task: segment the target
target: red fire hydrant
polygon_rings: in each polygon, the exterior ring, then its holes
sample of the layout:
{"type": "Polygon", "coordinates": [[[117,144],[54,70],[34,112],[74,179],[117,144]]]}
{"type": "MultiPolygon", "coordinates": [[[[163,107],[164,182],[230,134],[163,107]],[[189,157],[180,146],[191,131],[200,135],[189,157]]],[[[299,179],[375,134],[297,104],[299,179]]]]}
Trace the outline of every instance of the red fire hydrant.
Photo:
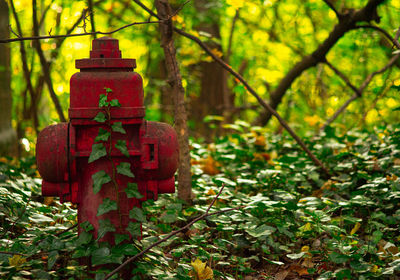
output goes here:
{"type": "Polygon", "coordinates": [[[174,175],[178,164],[178,144],[175,130],[167,124],[144,120],[145,112],[143,105],[143,88],[141,75],[132,71],[136,66],[135,59],[122,59],[118,40],[108,37],[93,40],[89,59],[76,60],[76,66],[80,71],[72,76],[70,83],[70,95],[69,122],[49,126],[40,132],[37,140],[36,153],[38,170],[43,179],[42,186],[42,195],[60,197],[61,202],[69,201],[78,205],[78,223],[89,221],[94,227],[94,236],[97,237],[100,221],[108,219],[117,230],[106,234],[102,240],[114,243],[114,233],[125,234],[129,222],[136,222],[129,215],[129,211],[135,207],[141,207],[141,202],[150,199],[156,200],[159,193],[174,193],[175,189],[174,175]],[[105,108],[99,107],[100,94],[106,94],[109,101],[116,100],[120,103],[120,107],[109,107],[107,120],[101,123],[93,119],[105,108]],[[88,163],[93,145],[100,142],[106,147],[107,155],[88,163]],[[98,208],[105,200],[118,202],[118,209],[98,216],[98,208]],[[107,174],[112,180],[106,180],[100,191],[95,194],[93,186],[96,174],[101,175],[107,174]],[[141,197],[128,197],[125,191],[128,185],[136,185],[141,197]],[[110,137],[105,141],[95,140],[100,130],[110,132],[110,137]],[[117,172],[118,166],[128,167],[134,175],[128,176],[117,172]],[[127,153],[123,154],[115,145],[122,142],[126,143],[127,153]],[[122,129],[109,129],[115,124],[122,125],[122,129]]]}

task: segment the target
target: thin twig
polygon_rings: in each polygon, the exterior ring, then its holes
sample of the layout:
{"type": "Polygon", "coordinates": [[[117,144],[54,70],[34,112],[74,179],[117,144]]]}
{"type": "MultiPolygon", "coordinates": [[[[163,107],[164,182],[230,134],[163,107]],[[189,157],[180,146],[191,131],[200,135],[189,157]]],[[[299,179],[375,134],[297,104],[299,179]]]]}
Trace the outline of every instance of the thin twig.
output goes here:
{"type": "MultiPolygon", "coordinates": [[[[331,174],[321,161],[315,157],[315,155],[309,150],[305,144],[297,134],[292,130],[288,124],[269,104],[265,102],[247,82],[239,73],[232,69],[232,67],[224,62],[224,61],[213,53],[200,39],[195,36],[188,33],[178,28],[174,27],[173,26],[173,30],[177,33],[185,37],[190,39],[195,42],[226,70],[234,76],[243,84],[250,94],[254,96],[261,105],[263,107],[273,115],[279,122],[288,132],[306,153],[314,163],[315,165],[319,166],[327,177],[331,177],[331,174]]],[[[159,19],[160,17],[148,8],[139,0],[134,0],[134,2],[138,4],[153,16],[159,19]]]]}
{"type": "Polygon", "coordinates": [[[358,29],[365,28],[372,29],[376,30],[380,32],[392,42],[394,46],[396,46],[399,50],[400,48],[400,44],[398,41],[398,36],[400,31],[398,30],[396,34],[396,38],[394,38],[385,30],[384,29],[377,26],[371,25],[358,25],[351,29],[358,29]]]}
{"type": "Polygon", "coordinates": [[[335,74],[339,76],[346,84],[347,85],[359,96],[361,96],[362,93],[353,85],[344,73],[343,73],[329,62],[330,61],[325,60],[324,63],[335,72],[335,74]]]}
{"type": "Polygon", "coordinates": [[[0,254],[15,255],[19,255],[28,257],[29,255],[21,253],[15,252],[0,251],[0,254]]]}
{"type": "MultiPolygon", "coordinates": [[[[360,97],[361,97],[363,92],[368,85],[372,81],[373,77],[384,72],[394,65],[399,58],[400,58],[400,54],[395,54],[389,61],[385,66],[378,70],[368,75],[358,89],[353,85],[350,82],[347,77],[332,65],[325,60],[325,62],[337,75],[343,79],[346,83],[346,84],[356,93],[348,99],[334,114],[332,117],[327,120],[321,128],[318,133],[322,131],[334,121],[340,114],[344,112],[351,102],[360,97]]],[[[400,50],[400,45],[398,41],[400,34],[400,27],[396,33],[395,38],[391,38],[390,34],[389,36],[392,42],[395,42],[395,44],[400,50]]],[[[382,32],[387,32],[382,29],[381,33],[382,32]]]]}
{"type": "Polygon", "coordinates": [[[77,227],[79,225],[78,223],[74,225],[73,225],[68,228],[61,231],[55,234],[56,237],[57,235],[57,237],[77,227]]]}
{"type": "Polygon", "coordinates": [[[160,20],[158,21],[151,21],[139,22],[135,22],[128,24],[116,29],[109,32],[96,31],[96,32],[81,33],[65,35],[40,36],[23,37],[19,38],[5,39],[0,39],[0,43],[7,43],[19,41],[34,40],[52,39],[57,38],[75,37],[80,36],[88,36],[97,34],[102,35],[110,35],[114,33],[129,27],[136,25],[152,24],[156,24],[164,22],[164,20],[160,20]]]}
{"type": "Polygon", "coordinates": [[[213,215],[217,215],[223,213],[235,210],[238,210],[246,206],[240,206],[233,208],[226,209],[218,211],[211,213],[209,213],[209,211],[213,205],[220,195],[223,189],[224,189],[224,185],[223,185],[220,190],[211,203],[204,214],[193,220],[189,223],[185,225],[185,226],[170,233],[168,235],[154,243],[134,256],[128,259],[123,263],[111,272],[103,279],[106,280],[113,276],[115,274],[122,270],[127,265],[143,255],[156,246],[166,241],[177,234],[187,229],[195,223],[203,219],[213,215]]]}

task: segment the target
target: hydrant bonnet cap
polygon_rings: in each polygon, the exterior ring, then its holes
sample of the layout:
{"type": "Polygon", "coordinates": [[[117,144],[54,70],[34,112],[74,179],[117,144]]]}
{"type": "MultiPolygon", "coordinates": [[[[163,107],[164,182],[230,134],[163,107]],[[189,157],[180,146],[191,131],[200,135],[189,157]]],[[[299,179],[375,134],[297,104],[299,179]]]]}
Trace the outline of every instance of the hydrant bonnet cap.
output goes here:
{"type": "Polygon", "coordinates": [[[131,69],[131,72],[136,66],[136,59],[125,59],[121,58],[121,52],[119,49],[119,40],[109,37],[101,37],[103,38],[94,39],[92,42],[92,49],[90,52],[90,59],[82,59],[76,60],[76,69],[94,69],[98,68],[131,69]]]}
{"type": "Polygon", "coordinates": [[[101,37],[103,38],[94,39],[92,42],[92,50],[90,53],[90,58],[121,58],[121,52],[119,49],[119,44],[118,40],[110,37],[101,37]]]}

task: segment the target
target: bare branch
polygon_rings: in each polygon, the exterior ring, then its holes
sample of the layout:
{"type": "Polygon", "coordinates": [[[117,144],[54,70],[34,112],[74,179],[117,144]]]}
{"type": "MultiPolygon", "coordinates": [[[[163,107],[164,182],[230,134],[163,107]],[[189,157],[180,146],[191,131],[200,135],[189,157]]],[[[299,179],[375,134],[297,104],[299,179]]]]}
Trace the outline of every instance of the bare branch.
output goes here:
{"type": "MultiPolygon", "coordinates": [[[[348,31],[352,30],[357,23],[362,22],[368,22],[374,20],[378,21],[379,19],[376,12],[377,6],[383,3],[385,0],[369,0],[367,4],[362,8],[353,12],[344,14],[341,20],[335,26],[323,43],[320,44],[311,54],[304,57],[290,69],[284,77],[280,81],[278,85],[270,95],[270,100],[269,104],[275,111],[281,102],[286,92],[297,78],[305,71],[324,61],[327,54],[333,47],[348,31]]],[[[257,120],[257,122],[263,125],[267,124],[272,115],[269,111],[263,111],[257,120]]]]}
{"type": "Polygon", "coordinates": [[[398,55],[393,56],[390,60],[384,67],[379,70],[374,72],[367,76],[367,77],[362,84],[357,90],[357,93],[352,96],[336,111],[332,117],[327,120],[321,128],[321,130],[323,130],[329,125],[343,112],[344,112],[350,103],[359,97],[361,97],[364,90],[368,85],[371,81],[373,77],[379,74],[384,72],[388,69],[400,58],[400,54],[396,54],[398,55]]]}
{"type": "Polygon", "coordinates": [[[223,185],[220,190],[211,203],[204,214],[196,218],[184,226],[168,234],[168,235],[154,243],[134,256],[128,259],[123,263],[111,272],[107,274],[104,280],[110,279],[112,276],[120,271],[126,266],[130,263],[142,256],[153,248],[166,241],[177,234],[189,228],[195,223],[210,216],[216,215],[231,211],[240,209],[246,206],[240,206],[233,208],[226,209],[218,211],[211,213],[209,213],[209,211],[222,192],[223,188],[224,190],[224,185],[223,185]]]}
{"type": "Polygon", "coordinates": [[[109,32],[96,31],[96,32],[81,33],[64,35],[41,36],[36,36],[26,37],[7,39],[0,39],[0,43],[7,43],[19,41],[34,40],[52,39],[57,38],[77,37],[78,36],[88,36],[97,34],[100,35],[110,35],[114,33],[129,27],[137,25],[152,24],[158,24],[164,22],[164,20],[160,20],[158,21],[151,21],[139,22],[135,22],[128,24],[116,29],[109,32]]]}
{"type": "MultiPolygon", "coordinates": [[[[342,112],[344,112],[350,103],[359,97],[361,97],[363,92],[375,76],[382,73],[386,71],[393,66],[400,57],[400,54],[395,54],[389,61],[385,66],[378,70],[368,75],[358,89],[353,85],[350,82],[346,76],[338,70],[335,67],[325,60],[325,63],[333,70],[334,70],[337,75],[343,79],[346,83],[355,93],[355,94],[348,99],[334,114],[332,117],[327,120],[321,128],[320,131],[324,130],[327,126],[331,124],[342,112]]],[[[397,40],[399,39],[400,35],[400,27],[396,33],[396,37],[391,39],[391,41],[396,43],[396,46],[400,45],[397,40]]],[[[385,32],[387,31],[381,29],[385,32]]],[[[388,33],[389,37],[392,37],[389,35],[388,33]]]]}

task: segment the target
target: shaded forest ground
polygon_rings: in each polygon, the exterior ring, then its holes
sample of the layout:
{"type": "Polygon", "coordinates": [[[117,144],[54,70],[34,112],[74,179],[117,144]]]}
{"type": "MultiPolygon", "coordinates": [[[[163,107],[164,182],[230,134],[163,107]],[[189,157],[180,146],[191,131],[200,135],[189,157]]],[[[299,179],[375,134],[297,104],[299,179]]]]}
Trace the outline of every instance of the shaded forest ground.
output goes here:
{"type": "MultiPolygon", "coordinates": [[[[324,180],[306,155],[286,135],[270,135],[260,128],[252,128],[244,122],[236,122],[236,133],[216,140],[214,144],[191,143],[193,184],[193,190],[196,197],[193,206],[185,206],[177,200],[176,195],[163,195],[157,202],[147,201],[143,207],[143,240],[110,248],[108,244],[96,244],[87,234],[76,235],[76,212],[73,205],[67,204],[60,205],[56,199],[43,201],[33,159],[26,159],[17,163],[2,157],[0,165],[0,213],[2,221],[0,244],[0,276],[5,279],[74,279],[85,274],[85,267],[79,265],[77,257],[89,256],[94,264],[121,263],[126,257],[134,255],[171,231],[181,227],[205,211],[223,183],[225,187],[211,211],[220,211],[231,207],[244,206],[240,209],[209,217],[196,223],[189,229],[171,238],[135,263],[135,279],[209,279],[195,263],[195,259],[211,268],[215,279],[395,279],[399,277],[400,261],[399,256],[400,234],[398,225],[400,221],[400,126],[381,127],[371,132],[352,130],[340,136],[330,126],[320,136],[306,139],[307,146],[336,174],[329,180],[324,180]]],[[[101,280],[107,270],[103,268],[96,277],[101,280]]]]}

